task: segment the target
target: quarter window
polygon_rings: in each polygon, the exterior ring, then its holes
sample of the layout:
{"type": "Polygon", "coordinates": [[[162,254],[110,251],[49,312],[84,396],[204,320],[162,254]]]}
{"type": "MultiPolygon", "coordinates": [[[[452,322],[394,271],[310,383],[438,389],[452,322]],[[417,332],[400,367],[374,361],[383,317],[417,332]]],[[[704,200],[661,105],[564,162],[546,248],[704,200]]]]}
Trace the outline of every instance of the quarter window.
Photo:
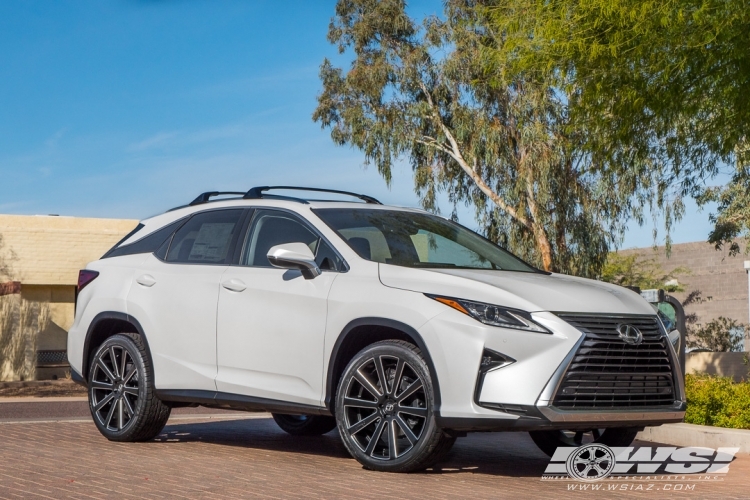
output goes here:
{"type": "Polygon", "coordinates": [[[169,247],[166,262],[179,263],[204,264],[227,264],[231,258],[230,252],[232,245],[233,237],[238,229],[243,210],[239,209],[236,210],[217,210],[196,214],[181,227],[175,234],[169,247]]]}

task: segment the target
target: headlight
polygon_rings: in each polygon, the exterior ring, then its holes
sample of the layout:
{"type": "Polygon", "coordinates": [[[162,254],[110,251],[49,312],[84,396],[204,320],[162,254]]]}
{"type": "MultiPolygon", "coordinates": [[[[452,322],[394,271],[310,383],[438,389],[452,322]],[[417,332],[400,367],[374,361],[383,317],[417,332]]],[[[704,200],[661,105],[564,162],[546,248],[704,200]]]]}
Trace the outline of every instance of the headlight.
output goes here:
{"type": "Polygon", "coordinates": [[[455,309],[487,325],[543,333],[551,334],[551,332],[531,319],[531,315],[527,312],[518,310],[505,308],[494,305],[461,299],[425,294],[426,296],[455,309]]]}

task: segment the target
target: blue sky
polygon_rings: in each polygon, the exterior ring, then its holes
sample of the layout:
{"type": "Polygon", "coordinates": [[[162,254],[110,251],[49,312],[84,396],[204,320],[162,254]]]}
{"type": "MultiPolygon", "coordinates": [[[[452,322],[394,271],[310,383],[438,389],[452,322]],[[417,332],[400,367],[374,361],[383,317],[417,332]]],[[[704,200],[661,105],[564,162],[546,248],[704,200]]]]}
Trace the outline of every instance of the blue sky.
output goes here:
{"type": "MultiPolygon", "coordinates": [[[[188,201],[204,190],[244,190],[255,185],[278,184],[310,185],[366,192],[388,203],[417,206],[409,166],[397,167],[390,190],[374,168],[363,169],[361,152],[334,146],[327,132],[310,120],[320,88],[317,69],[325,56],[342,66],[347,63],[324,38],[335,2],[331,0],[286,2],[181,0],[161,1],[132,0],[0,2],[0,213],[51,214],[97,217],[143,218],[188,201]]],[[[704,240],[709,230],[708,215],[689,203],[686,218],[673,230],[675,242],[704,240]]],[[[652,242],[651,225],[629,229],[622,247],[649,246],[652,242]]],[[[410,2],[410,12],[416,17],[440,12],[441,0],[410,2]]],[[[469,211],[460,213],[462,223],[473,226],[469,211]]]]}

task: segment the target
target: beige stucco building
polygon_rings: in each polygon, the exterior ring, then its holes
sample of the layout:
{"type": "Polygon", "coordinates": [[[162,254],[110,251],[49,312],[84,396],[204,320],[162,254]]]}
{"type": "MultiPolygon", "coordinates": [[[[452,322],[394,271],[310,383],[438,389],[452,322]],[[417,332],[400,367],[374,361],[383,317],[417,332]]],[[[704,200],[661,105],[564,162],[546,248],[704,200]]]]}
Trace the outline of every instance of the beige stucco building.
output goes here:
{"type": "MultiPolygon", "coordinates": [[[[50,308],[50,320],[47,328],[38,334],[37,351],[57,351],[66,349],[67,332],[73,321],[75,295],[78,273],[87,263],[98,258],[138,224],[137,220],[107,219],[49,216],[0,215],[0,236],[2,240],[0,250],[0,262],[4,262],[8,271],[6,276],[0,276],[0,282],[20,281],[20,293],[23,299],[48,303],[50,308]]],[[[45,370],[38,370],[37,378],[45,378],[45,370]]]]}

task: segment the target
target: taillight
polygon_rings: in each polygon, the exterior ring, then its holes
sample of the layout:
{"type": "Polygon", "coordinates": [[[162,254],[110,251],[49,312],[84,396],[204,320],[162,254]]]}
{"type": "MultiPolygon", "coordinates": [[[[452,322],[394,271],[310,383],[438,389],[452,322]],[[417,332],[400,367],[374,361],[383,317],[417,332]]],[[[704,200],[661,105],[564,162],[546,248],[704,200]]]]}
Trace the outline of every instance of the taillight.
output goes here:
{"type": "Polygon", "coordinates": [[[85,269],[79,271],[77,290],[80,293],[81,290],[95,279],[100,274],[99,272],[85,269]]]}

